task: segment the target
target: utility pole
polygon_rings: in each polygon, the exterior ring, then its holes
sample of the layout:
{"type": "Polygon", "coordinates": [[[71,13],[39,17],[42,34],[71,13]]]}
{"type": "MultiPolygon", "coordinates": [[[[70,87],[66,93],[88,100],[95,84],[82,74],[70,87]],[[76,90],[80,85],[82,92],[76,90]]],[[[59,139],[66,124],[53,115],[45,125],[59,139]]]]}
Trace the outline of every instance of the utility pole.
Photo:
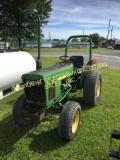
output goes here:
{"type": "Polygon", "coordinates": [[[112,25],[111,34],[111,40],[112,38],[113,27],[112,25]]]}
{"type": "Polygon", "coordinates": [[[49,31],[49,42],[51,40],[51,36],[49,31]]]}
{"type": "Polygon", "coordinates": [[[110,18],[108,27],[108,31],[107,40],[108,40],[110,30],[110,26],[111,18],[110,18]]]}

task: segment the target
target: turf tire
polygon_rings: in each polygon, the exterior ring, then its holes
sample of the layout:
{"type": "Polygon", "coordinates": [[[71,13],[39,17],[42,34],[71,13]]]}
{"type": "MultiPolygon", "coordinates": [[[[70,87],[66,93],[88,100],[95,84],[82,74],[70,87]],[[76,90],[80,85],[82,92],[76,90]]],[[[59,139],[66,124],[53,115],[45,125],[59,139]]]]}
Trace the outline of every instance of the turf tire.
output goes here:
{"type": "Polygon", "coordinates": [[[73,101],[70,101],[66,102],[64,106],[60,115],[59,123],[58,128],[58,133],[61,138],[69,141],[73,139],[77,132],[79,124],[80,124],[80,120],[81,108],[79,104],[79,103],[73,101]]]}
{"type": "Polygon", "coordinates": [[[99,70],[93,70],[88,72],[87,72],[85,76],[84,82],[83,93],[83,99],[86,104],[93,106],[97,105],[98,101],[99,101],[101,92],[102,82],[101,74],[99,70]]]}
{"type": "Polygon", "coordinates": [[[26,126],[32,123],[33,121],[33,117],[32,116],[30,117],[26,116],[27,112],[27,110],[25,108],[26,102],[26,98],[25,94],[23,94],[19,97],[18,98],[15,103],[13,107],[12,115],[15,122],[17,124],[20,126],[26,126]]]}

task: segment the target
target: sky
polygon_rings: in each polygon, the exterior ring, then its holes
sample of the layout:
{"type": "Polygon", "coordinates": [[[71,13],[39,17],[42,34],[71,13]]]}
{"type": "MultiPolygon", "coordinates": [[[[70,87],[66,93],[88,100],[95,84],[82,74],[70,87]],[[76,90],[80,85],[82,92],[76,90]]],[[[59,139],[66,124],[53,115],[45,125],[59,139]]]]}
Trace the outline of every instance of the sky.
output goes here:
{"type": "MultiPolygon", "coordinates": [[[[64,39],[66,40],[69,36],[76,35],[83,35],[81,34],[87,35],[95,33],[99,33],[99,35],[105,37],[106,39],[108,32],[108,27],[109,21],[111,18],[110,25],[110,30],[111,30],[113,25],[112,39],[113,38],[115,38],[120,39],[120,0],[53,0],[52,2],[52,6],[53,10],[51,13],[48,24],[44,26],[43,31],[43,33],[46,39],[50,38],[49,37],[49,31],[50,33],[51,39],[64,39]]],[[[111,33],[110,31],[109,38],[111,38],[111,33]]]]}

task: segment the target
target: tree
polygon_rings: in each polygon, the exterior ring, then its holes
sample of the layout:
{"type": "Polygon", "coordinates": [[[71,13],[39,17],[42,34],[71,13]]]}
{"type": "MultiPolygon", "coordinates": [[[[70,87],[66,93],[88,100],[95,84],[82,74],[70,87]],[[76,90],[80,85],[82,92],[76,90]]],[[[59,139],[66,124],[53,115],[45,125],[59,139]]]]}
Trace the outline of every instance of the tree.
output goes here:
{"type": "Polygon", "coordinates": [[[88,38],[84,37],[85,38],[81,38],[81,42],[88,42],[88,38]]]}
{"type": "Polygon", "coordinates": [[[4,40],[13,39],[17,39],[18,43],[19,43],[19,47],[21,47],[21,40],[31,40],[36,39],[36,38],[38,34],[38,23],[37,25],[38,15],[40,18],[41,22],[41,26],[42,26],[48,22],[48,18],[50,17],[50,13],[52,10],[51,6],[52,0],[4,0],[6,1],[0,0],[0,37],[4,40]]]}
{"type": "Polygon", "coordinates": [[[104,37],[102,35],[100,38],[101,43],[103,41],[104,41],[108,40],[104,37]]]}
{"type": "Polygon", "coordinates": [[[92,33],[94,34],[90,34],[91,39],[92,37],[92,41],[95,45],[99,45],[100,39],[100,35],[97,33],[92,33]]]}
{"type": "Polygon", "coordinates": [[[74,42],[78,42],[80,41],[76,38],[74,38],[70,41],[74,42]]]}
{"type": "Polygon", "coordinates": [[[58,39],[53,39],[53,41],[61,41],[58,39]]]}

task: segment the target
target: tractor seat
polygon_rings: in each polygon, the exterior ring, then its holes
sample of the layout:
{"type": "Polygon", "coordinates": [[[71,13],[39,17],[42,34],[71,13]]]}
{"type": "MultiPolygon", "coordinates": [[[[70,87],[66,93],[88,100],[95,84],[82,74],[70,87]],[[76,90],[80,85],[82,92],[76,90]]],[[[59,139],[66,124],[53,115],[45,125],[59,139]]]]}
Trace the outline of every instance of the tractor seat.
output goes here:
{"type": "Polygon", "coordinates": [[[82,56],[72,56],[71,55],[70,60],[73,64],[74,68],[81,68],[84,64],[84,57],[82,56]]]}

